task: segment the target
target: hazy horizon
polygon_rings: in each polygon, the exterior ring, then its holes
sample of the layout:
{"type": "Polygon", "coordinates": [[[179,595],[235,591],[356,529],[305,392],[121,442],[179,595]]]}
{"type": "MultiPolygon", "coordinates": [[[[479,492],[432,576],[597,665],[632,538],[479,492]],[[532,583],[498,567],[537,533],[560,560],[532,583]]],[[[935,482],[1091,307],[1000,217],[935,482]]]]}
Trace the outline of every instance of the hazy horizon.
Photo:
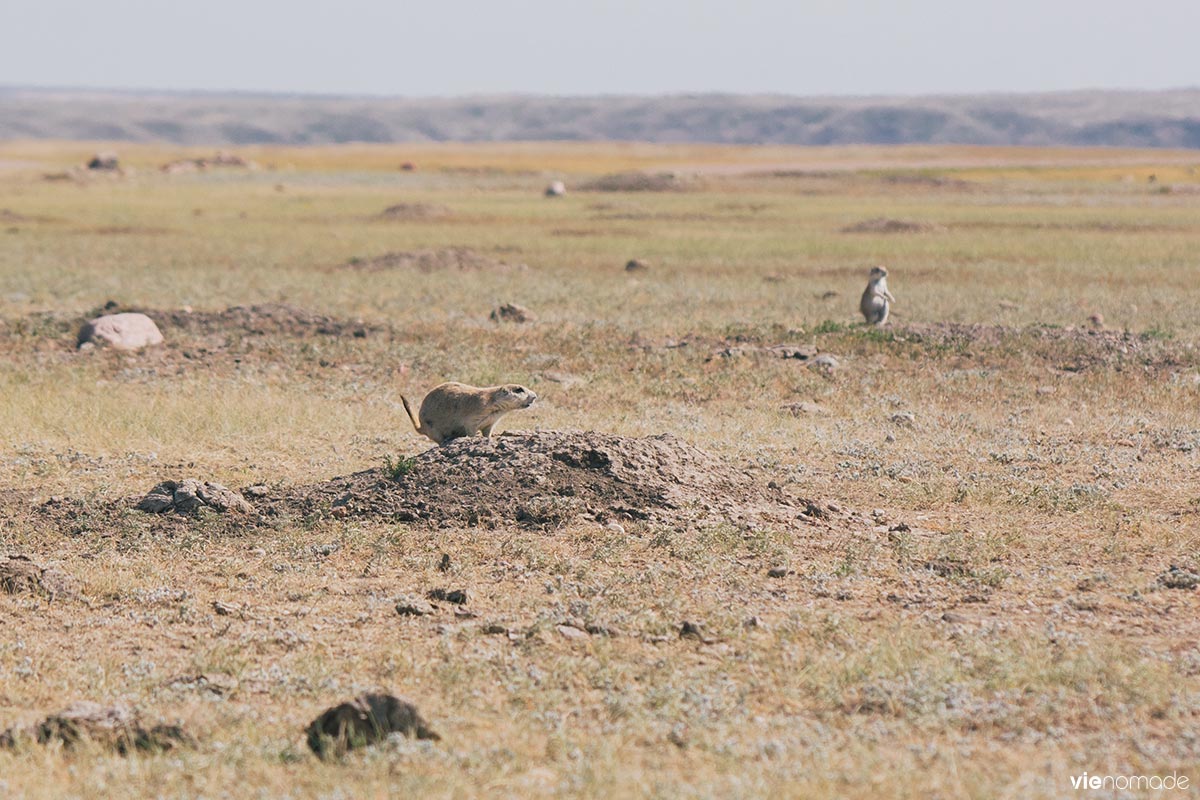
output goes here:
{"type": "Polygon", "coordinates": [[[8,0],[0,33],[0,86],[32,89],[427,98],[518,95],[578,97],[688,95],[770,95],[799,97],[942,96],[1086,91],[1179,90],[1200,84],[1200,69],[1182,59],[1200,22],[1200,8],[1188,0],[1157,0],[1131,15],[1125,2],[1013,0],[1007,4],[965,5],[952,0],[816,2],[801,6],[781,0],[751,0],[735,6],[714,0],[664,0],[651,6],[633,2],[517,0],[504,6],[456,1],[407,7],[375,0],[347,0],[335,12],[322,4],[267,0],[251,4],[223,0],[183,7],[143,0],[116,0],[99,10],[81,0],[8,0]]]}

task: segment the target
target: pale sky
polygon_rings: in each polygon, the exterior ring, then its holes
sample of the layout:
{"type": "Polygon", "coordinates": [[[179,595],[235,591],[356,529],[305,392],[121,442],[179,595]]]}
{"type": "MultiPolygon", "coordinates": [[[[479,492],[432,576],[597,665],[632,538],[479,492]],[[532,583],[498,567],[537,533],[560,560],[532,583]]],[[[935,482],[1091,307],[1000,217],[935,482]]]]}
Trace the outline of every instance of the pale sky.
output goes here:
{"type": "Polygon", "coordinates": [[[511,93],[574,95],[724,92],[811,95],[916,94],[1116,88],[1149,89],[1200,86],[1200,0],[727,0],[431,0],[422,3],[399,0],[204,0],[0,0],[0,86],[37,86],[256,91],[417,96],[511,93]]]}

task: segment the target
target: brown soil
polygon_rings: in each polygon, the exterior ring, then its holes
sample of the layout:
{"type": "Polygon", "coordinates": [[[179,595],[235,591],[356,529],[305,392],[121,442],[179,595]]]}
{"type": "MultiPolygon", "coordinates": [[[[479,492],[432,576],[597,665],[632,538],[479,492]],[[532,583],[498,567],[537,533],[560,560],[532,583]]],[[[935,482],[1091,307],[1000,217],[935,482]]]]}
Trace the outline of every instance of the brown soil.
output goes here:
{"type": "Polygon", "coordinates": [[[1016,328],[998,325],[954,323],[910,324],[884,329],[897,342],[915,343],[933,351],[948,351],[961,354],[976,354],[990,350],[1010,355],[1015,353],[1045,361],[1056,368],[1068,371],[1080,371],[1091,368],[1119,368],[1123,366],[1176,367],[1196,363],[1200,357],[1169,342],[1148,335],[1124,331],[1067,327],[1040,327],[1016,328]]]}
{"type": "Polygon", "coordinates": [[[633,192],[637,191],[648,192],[679,191],[688,188],[688,182],[673,172],[648,173],[638,172],[628,172],[605,175],[579,185],[580,191],[618,192],[633,192]]]}
{"type": "Polygon", "coordinates": [[[939,230],[939,226],[927,223],[890,218],[874,218],[841,228],[843,233],[914,233],[929,232],[939,230]]]}
{"type": "Polygon", "coordinates": [[[527,269],[527,265],[499,260],[465,247],[451,247],[449,248],[390,252],[370,258],[353,258],[343,264],[342,268],[369,271],[378,271],[396,269],[414,270],[425,273],[449,270],[464,271],[491,271],[504,272],[527,269]]]}
{"type": "Polygon", "coordinates": [[[264,515],[339,516],[383,518],[435,527],[475,526],[556,528],[582,517],[600,522],[643,521],[677,524],[727,522],[751,524],[760,521],[789,522],[817,507],[761,485],[751,476],[669,435],[630,439],[592,431],[508,432],[493,438],[474,437],[459,439],[420,454],[395,478],[379,468],[311,485],[285,489],[257,503],[264,515]]]}
{"type": "Polygon", "coordinates": [[[401,203],[386,208],[378,215],[380,219],[391,220],[425,220],[443,218],[453,215],[451,209],[443,205],[426,203],[401,203]]]}

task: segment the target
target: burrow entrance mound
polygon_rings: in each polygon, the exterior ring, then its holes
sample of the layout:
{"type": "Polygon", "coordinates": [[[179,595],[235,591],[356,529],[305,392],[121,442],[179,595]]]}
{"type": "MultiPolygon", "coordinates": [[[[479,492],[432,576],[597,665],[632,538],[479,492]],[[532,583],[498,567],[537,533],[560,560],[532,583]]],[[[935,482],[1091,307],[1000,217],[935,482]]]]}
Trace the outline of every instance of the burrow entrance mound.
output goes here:
{"type": "Polygon", "coordinates": [[[670,435],[631,438],[577,431],[506,432],[494,438],[473,437],[458,439],[425,452],[391,471],[378,468],[307,486],[289,488],[256,504],[264,514],[382,518],[437,527],[503,527],[515,525],[552,529],[580,519],[608,522],[638,521],[691,524],[788,522],[810,512],[813,505],[768,489],[750,475],[670,435]]]}

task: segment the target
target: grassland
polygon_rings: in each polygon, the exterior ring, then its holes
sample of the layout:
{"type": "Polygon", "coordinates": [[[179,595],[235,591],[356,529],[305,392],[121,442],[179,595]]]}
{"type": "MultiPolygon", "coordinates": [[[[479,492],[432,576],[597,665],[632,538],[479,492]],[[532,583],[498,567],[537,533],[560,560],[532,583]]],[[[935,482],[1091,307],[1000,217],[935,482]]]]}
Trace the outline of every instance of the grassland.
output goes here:
{"type": "Polygon", "coordinates": [[[939,148],[744,148],[625,145],[443,145],[245,150],[263,169],[161,175],[157,164],[199,151],[123,146],[127,174],[46,181],[101,147],[95,144],[0,144],[0,408],[0,550],[57,564],[82,587],[79,600],[0,594],[0,727],[31,721],[76,699],[133,704],[150,718],[181,721],[200,744],[162,756],[119,757],[96,748],[0,750],[0,795],[18,797],[265,797],[510,796],[1061,797],[1076,774],[1200,774],[1200,600],[1159,580],[1172,564],[1200,571],[1200,156],[1196,152],[939,148]],[[584,521],[556,531],[451,529],[334,519],[235,531],[204,518],[162,537],[138,520],[49,522],[35,510],[52,495],[100,503],[143,493],[161,478],[200,477],[233,486],[300,483],[351,473],[424,448],[398,408],[399,395],[449,380],[527,383],[542,401],[499,427],[588,428],[631,437],[669,432],[794,492],[865,512],[875,523],[841,528],[629,526],[622,532],[584,521]],[[280,302],[372,328],[365,337],[213,330],[140,355],[74,351],[73,326],[110,299],[130,308],[203,311],[280,302]],[[304,750],[302,728],[324,707],[374,685],[412,696],[444,741],[396,742],[325,765],[304,750]],[[692,175],[685,192],[540,194],[545,183],[634,169],[692,175]],[[465,247],[507,266],[461,271],[346,267],[389,252],[465,247]],[[897,301],[891,327],[879,333],[856,326],[857,296],[872,263],[888,264],[897,301]],[[468,588],[473,616],[397,617],[393,599],[441,585],[468,588]],[[812,344],[840,359],[832,375],[792,360],[720,352],[779,343],[812,344]],[[432,219],[382,220],[378,213],[396,203],[438,204],[451,213],[432,219]],[[920,223],[916,233],[846,233],[842,229],[876,217],[920,223]],[[494,324],[487,314],[502,302],[522,303],[538,316],[531,325],[494,324]],[[555,626],[576,619],[620,634],[568,640],[555,626]],[[237,689],[217,695],[179,677],[226,675],[237,689]],[[683,620],[701,622],[706,641],[677,637],[683,620]],[[780,408],[802,400],[819,407],[796,417],[780,408]],[[630,257],[651,268],[627,274],[630,257]]]}

